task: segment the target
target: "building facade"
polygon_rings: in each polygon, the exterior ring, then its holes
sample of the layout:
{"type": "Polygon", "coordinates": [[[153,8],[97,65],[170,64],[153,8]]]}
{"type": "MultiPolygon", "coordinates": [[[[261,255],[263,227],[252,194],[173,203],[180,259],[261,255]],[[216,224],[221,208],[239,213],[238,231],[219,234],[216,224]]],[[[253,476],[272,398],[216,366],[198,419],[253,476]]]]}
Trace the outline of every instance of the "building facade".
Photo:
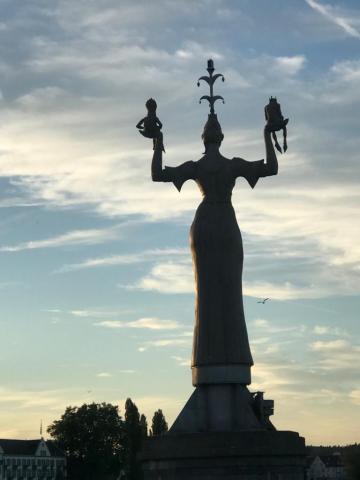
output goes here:
{"type": "Polygon", "coordinates": [[[50,441],[46,441],[42,438],[37,440],[22,440],[0,439],[0,480],[62,480],[66,479],[66,459],[63,453],[50,441]]]}
{"type": "Polygon", "coordinates": [[[334,453],[330,455],[319,455],[308,459],[307,480],[348,480],[344,464],[340,453],[334,453]]]}

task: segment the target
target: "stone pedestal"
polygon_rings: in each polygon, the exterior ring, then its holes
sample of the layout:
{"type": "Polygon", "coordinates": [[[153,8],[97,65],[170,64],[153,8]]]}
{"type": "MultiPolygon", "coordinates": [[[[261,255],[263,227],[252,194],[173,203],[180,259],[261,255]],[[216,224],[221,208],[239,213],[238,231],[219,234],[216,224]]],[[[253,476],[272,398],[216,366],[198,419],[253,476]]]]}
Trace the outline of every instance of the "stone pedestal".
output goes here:
{"type": "Polygon", "coordinates": [[[273,413],[273,401],[264,399],[262,392],[251,393],[245,385],[237,384],[219,384],[215,385],[198,385],[167,434],[159,437],[151,437],[146,440],[141,456],[145,480],[304,480],[305,448],[305,441],[298,433],[289,431],[276,431],[269,418],[273,413]]]}
{"type": "Polygon", "coordinates": [[[151,437],[146,440],[141,456],[143,464],[144,480],[218,480],[222,479],[231,480],[304,480],[305,443],[303,438],[294,432],[284,431],[263,431],[217,432],[195,433],[189,434],[169,434],[157,437],[151,437]]]}
{"type": "Polygon", "coordinates": [[[197,433],[210,432],[233,432],[245,430],[276,430],[273,426],[268,417],[273,413],[273,401],[263,399],[262,392],[250,393],[248,389],[245,385],[237,384],[206,384],[202,385],[198,385],[171,427],[169,434],[197,433]]]}

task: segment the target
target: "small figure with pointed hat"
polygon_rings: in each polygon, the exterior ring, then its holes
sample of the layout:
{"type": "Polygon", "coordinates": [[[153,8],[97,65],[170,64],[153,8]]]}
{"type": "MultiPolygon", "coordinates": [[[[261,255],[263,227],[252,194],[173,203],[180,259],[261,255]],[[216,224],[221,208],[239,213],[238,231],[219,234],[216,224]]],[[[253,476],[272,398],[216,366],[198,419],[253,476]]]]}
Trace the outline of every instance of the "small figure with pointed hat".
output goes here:
{"type": "Polygon", "coordinates": [[[144,137],[153,139],[153,144],[154,150],[157,140],[161,142],[162,151],[166,152],[162,144],[162,131],[161,133],[162,123],[156,115],[157,104],[153,97],[147,100],[145,105],[148,111],[147,116],[140,120],[136,126],[144,137]]]}
{"type": "Polygon", "coordinates": [[[285,154],[287,147],[287,126],[289,119],[284,119],[281,111],[281,107],[276,98],[271,96],[269,99],[269,103],[265,107],[265,118],[267,121],[266,127],[272,134],[276,149],[282,154],[282,150],[277,140],[276,131],[283,130],[283,150],[285,154]]]}

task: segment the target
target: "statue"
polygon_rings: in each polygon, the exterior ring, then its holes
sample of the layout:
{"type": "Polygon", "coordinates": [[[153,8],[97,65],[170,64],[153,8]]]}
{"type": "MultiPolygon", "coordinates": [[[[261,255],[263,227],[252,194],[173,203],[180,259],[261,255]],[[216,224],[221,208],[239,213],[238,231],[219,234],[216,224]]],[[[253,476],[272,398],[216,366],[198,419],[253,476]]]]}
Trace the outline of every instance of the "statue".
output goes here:
{"type": "Polygon", "coordinates": [[[195,272],[196,294],[195,321],[192,362],[193,385],[218,382],[219,377],[225,375],[229,382],[236,381],[246,385],[250,383],[250,368],[253,364],[244,316],[242,288],[243,250],[241,235],[231,201],[232,190],[238,177],[244,177],[253,189],[259,178],[278,174],[278,163],[270,135],[274,128],[279,126],[268,122],[264,130],[266,160],[248,161],[237,157],[230,159],[223,157],[219,150],[224,137],[214,109],[215,102],[223,97],[213,95],[213,86],[216,79],[223,76],[219,74],[213,75],[214,69],[213,61],[209,59],[207,71],[210,75],[199,78],[210,85],[210,95],[200,97],[209,101],[210,111],[202,136],[206,153],[197,161],[188,161],[176,167],[162,167],[163,138],[161,131],[155,139],[151,171],[153,182],[172,182],[180,192],[184,182],[191,179],[197,183],[203,196],[203,200],[198,207],[190,232],[190,241],[195,272]]]}
{"type": "Polygon", "coordinates": [[[283,146],[284,154],[287,150],[287,128],[286,126],[289,120],[284,118],[282,114],[280,105],[277,101],[276,97],[270,97],[269,103],[265,108],[265,118],[267,121],[267,127],[272,133],[276,149],[282,154],[282,150],[277,140],[276,131],[283,130],[283,146]]]}
{"type": "Polygon", "coordinates": [[[253,364],[244,316],[242,286],[243,250],[241,235],[231,201],[232,190],[238,177],[243,177],[253,189],[260,178],[278,174],[278,163],[271,136],[277,143],[275,132],[286,127],[287,121],[282,116],[279,104],[274,98],[266,108],[267,122],[264,129],[266,160],[248,161],[238,157],[227,159],[219,152],[224,136],[214,108],[215,102],[224,98],[213,93],[214,83],[222,74],[214,74],[214,61],[208,60],[208,76],[200,77],[210,86],[210,95],[201,97],[209,102],[210,112],[202,134],[205,152],[199,160],[186,162],[176,167],[162,167],[163,137],[160,131],[155,138],[151,171],[154,182],[172,182],[179,191],[186,180],[195,180],[204,198],[197,209],[190,231],[190,241],[195,272],[196,300],[192,363],[192,382],[195,388],[171,427],[165,435],[151,437],[145,440],[141,456],[145,480],[197,480],[201,478],[212,480],[223,478],[259,479],[280,478],[298,480],[304,479],[304,462],[306,453],[304,439],[296,432],[276,430],[269,417],[274,414],[274,401],[265,399],[262,391],[251,393],[248,388],[251,382],[250,370],[253,364]]]}
{"type": "MultiPolygon", "coordinates": [[[[140,120],[136,126],[141,134],[145,137],[153,139],[153,147],[155,150],[155,144],[157,138],[161,137],[161,132],[162,124],[156,115],[156,111],[157,107],[156,101],[154,99],[150,98],[145,105],[148,111],[147,116],[140,120]]],[[[162,145],[162,151],[166,151],[162,145]]]]}

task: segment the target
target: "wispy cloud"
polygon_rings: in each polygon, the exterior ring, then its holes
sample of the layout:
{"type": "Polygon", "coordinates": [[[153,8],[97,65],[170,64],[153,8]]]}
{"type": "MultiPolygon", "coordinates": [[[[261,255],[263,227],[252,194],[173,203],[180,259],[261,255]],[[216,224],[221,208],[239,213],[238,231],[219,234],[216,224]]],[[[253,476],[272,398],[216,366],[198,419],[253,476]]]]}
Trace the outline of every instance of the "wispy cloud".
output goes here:
{"type": "Polygon", "coordinates": [[[172,330],[180,328],[181,326],[177,321],[171,320],[163,320],[156,318],[150,318],[141,318],[134,321],[126,322],[115,320],[105,320],[94,324],[95,326],[99,326],[112,329],[125,328],[143,329],[154,330],[172,330]]]}
{"type": "Polygon", "coordinates": [[[323,335],[344,336],[346,337],[349,336],[348,332],[345,330],[337,327],[333,327],[328,325],[315,325],[313,332],[314,334],[322,336],[323,335]]]}
{"type": "Polygon", "coordinates": [[[268,334],[286,333],[293,332],[299,334],[303,334],[306,330],[306,325],[285,326],[275,325],[267,320],[262,318],[258,318],[260,319],[255,319],[252,323],[256,328],[263,332],[270,333],[268,334]]]}
{"type": "Polygon", "coordinates": [[[67,401],[68,403],[67,395],[71,392],[63,390],[26,390],[7,388],[2,387],[0,390],[0,403],[16,405],[19,408],[43,408],[50,409],[65,408],[67,401]]]}
{"type": "Polygon", "coordinates": [[[340,339],[328,341],[316,341],[311,343],[310,346],[311,350],[319,354],[320,357],[318,361],[319,368],[328,372],[335,372],[342,371],[351,372],[358,371],[358,366],[360,355],[360,347],[356,342],[352,343],[348,340],[340,339]]]}
{"type": "MultiPolygon", "coordinates": [[[[70,310],[68,313],[75,317],[86,318],[113,317],[119,313],[119,312],[110,311],[98,310],[77,309],[75,310],[70,310]]],[[[121,312],[124,313],[126,312],[121,312]]]]}
{"type": "Polygon", "coordinates": [[[0,247],[0,252],[16,252],[25,250],[29,250],[47,248],[54,248],[75,245],[92,245],[111,240],[117,237],[117,235],[114,229],[89,229],[87,230],[75,230],[53,237],[41,240],[35,240],[29,241],[15,245],[5,246],[0,247]]]}
{"type": "Polygon", "coordinates": [[[187,347],[191,345],[191,341],[190,338],[166,338],[168,339],[163,339],[148,341],[141,345],[138,349],[138,351],[143,352],[149,348],[159,348],[175,346],[187,346],[187,347]]]}
{"type": "Polygon", "coordinates": [[[314,0],[305,0],[308,5],[313,9],[318,12],[332,22],[342,29],[348,35],[356,38],[360,38],[360,33],[353,24],[353,19],[346,16],[340,14],[337,9],[327,4],[324,4],[314,0]]]}
{"type": "Polygon", "coordinates": [[[112,377],[112,374],[108,372],[99,372],[101,373],[97,373],[96,376],[100,378],[107,378],[112,377]]]}
{"type": "Polygon", "coordinates": [[[311,344],[311,346],[312,350],[317,351],[332,351],[343,350],[349,347],[351,345],[347,341],[339,339],[340,340],[326,341],[317,341],[311,344]]]}
{"type": "Polygon", "coordinates": [[[182,357],[183,356],[178,356],[174,355],[174,356],[170,357],[175,360],[179,366],[191,367],[190,366],[190,362],[191,364],[190,358],[182,357]]]}
{"type": "Polygon", "coordinates": [[[152,261],[161,257],[165,258],[169,256],[173,258],[176,256],[189,255],[189,249],[179,248],[165,248],[163,249],[154,249],[141,252],[117,255],[87,259],[80,263],[65,265],[57,270],[57,273],[74,271],[83,269],[101,267],[111,266],[132,264],[152,261]]]}

